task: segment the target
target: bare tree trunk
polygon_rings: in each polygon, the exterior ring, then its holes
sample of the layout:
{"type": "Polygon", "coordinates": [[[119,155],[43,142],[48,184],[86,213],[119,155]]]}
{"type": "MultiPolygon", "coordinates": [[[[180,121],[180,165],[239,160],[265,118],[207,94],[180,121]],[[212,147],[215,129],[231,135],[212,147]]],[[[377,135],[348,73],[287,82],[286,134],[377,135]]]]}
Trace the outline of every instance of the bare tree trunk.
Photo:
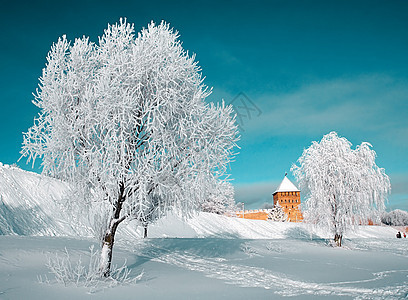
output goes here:
{"type": "Polygon", "coordinates": [[[111,232],[107,232],[104,237],[102,245],[101,257],[100,268],[100,272],[103,277],[109,277],[110,273],[111,264],[112,258],[112,253],[114,241],[114,236],[111,232]]]}
{"type": "Polygon", "coordinates": [[[103,277],[109,277],[110,275],[110,271],[112,259],[112,254],[114,242],[115,235],[117,227],[120,224],[116,221],[115,223],[115,220],[111,220],[110,225],[107,231],[104,236],[102,244],[101,257],[100,268],[100,272],[103,277]]]}
{"type": "Polygon", "coordinates": [[[334,239],[335,243],[336,241],[337,246],[341,247],[342,245],[342,235],[336,233],[334,239]]]}
{"type": "Polygon", "coordinates": [[[336,221],[337,214],[337,210],[336,195],[333,195],[333,199],[332,209],[332,213],[334,229],[336,233],[335,234],[334,241],[336,242],[337,246],[341,247],[342,239],[342,234],[338,234],[337,231],[337,219],[336,221]]]}
{"type": "Polygon", "coordinates": [[[113,211],[113,217],[110,221],[109,226],[103,238],[102,245],[101,256],[101,260],[99,269],[102,276],[106,277],[110,277],[110,271],[112,259],[112,254],[114,242],[115,235],[118,225],[127,217],[120,217],[121,212],[123,203],[125,199],[123,196],[124,194],[124,185],[121,181],[119,188],[119,196],[115,204],[113,211]]]}

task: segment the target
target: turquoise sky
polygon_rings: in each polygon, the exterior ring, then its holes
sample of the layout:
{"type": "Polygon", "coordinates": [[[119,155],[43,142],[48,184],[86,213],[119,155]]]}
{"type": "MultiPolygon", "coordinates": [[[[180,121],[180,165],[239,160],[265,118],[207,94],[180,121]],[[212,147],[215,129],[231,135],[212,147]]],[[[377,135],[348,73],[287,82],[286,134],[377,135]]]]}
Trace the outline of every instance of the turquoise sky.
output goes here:
{"type": "MultiPolygon", "coordinates": [[[[286,172],[313,140],[320,140],[324,134],[334,130],[351,141],[355,147],[363,141],[369,141],[378,155],[377,164],[390,176],[393,190],[387,207],[408,209],[408,1],[205,1],[77,1],[5,1],[0,12],[0,83],[2,108],[0,112],[0,162],[11,164],[18,160],[22,139],[22,132],[32,125],[33,118],[39,112],[31,102],[50,45],[65,33],[70,40],[85,35],[96,41],[107,25],[125,17],[139,30],[152,20],[159,22],[164,19],[180,32],[184,47],[197,55],[208,85],[213,87],[212,101],[224,100],[237,106],[247,105],[251,114],[239,107],[242,135],[239,154],[231,165],[237,200],[246,202],[247,208],[256,208],[265,202],[271,202],[271,194],[277,187],[286,172]]],[[[17,165],[30,170],[24,160],[17,165]]]]}

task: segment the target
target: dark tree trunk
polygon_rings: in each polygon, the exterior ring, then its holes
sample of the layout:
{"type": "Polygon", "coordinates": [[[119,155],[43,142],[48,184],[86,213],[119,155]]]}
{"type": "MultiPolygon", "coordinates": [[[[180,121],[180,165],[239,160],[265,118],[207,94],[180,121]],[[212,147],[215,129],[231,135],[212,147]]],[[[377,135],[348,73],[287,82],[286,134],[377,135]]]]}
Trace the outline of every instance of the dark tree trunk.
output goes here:
{"type": "Polygon", "coordinates": [[[145,225],[144,228],[143,238],[147,238],[148,233],[147,229],[147,225],[145,225]]]}
{"type": "Polygon", "coordinates": [[[115,232],[113,232],[110,230],[108,230],[104,237],[102,245],[102,260],[108,259],[107,260],[107,261],[101,263],[100,270],[102,274],[103,277],[109,277],[110,275],[110,271],[112,259],[112,253],[113,249],[115,232]],[[106,251],[106,256],[104,256],[105,254],[106,251]]]}
{"type": "Polygon", "coordinates": [[[111,223],[107,231],[104,236],[102,244],[101,262],[100,266],[100,270],[101,274],[105,277],[109,277],[110,275],[110,271],[112,259],[112,255],[114,243],[115,234],[118,226],[123,220],[123,219],[119,220],[115,219],[117,220],[111,220],[111,223]]]}
{"type": "Polygon", "coordinates": [[[335,234],[334,241],[336,242],[337,246],[341,247],[342,245],[342,235],[338,234],[335,234]]]}
{"type": "Polygon", "coordinates": [[[119,196],[115,204],[113,211],[113,217],[110,221],[109,226],[103,238],[102,245],[101,259],[100,268],[101,275],[105,277],[110,277],[110,271],[112,259],[112,254],[114,242],[115,235],[118,225],[127,217],[120,217],[121,212],[123,203],[125,199],[123,195],[124,195],[124,184],[120,182],[119,196]]]}

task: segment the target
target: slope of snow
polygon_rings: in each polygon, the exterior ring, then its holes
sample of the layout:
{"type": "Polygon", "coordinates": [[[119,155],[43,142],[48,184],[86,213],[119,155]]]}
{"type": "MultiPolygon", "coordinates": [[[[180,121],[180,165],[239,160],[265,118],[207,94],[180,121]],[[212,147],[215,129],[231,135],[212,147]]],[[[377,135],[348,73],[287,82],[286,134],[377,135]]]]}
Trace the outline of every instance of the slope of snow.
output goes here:
{"type": "Polygon", "coordinates": [[[343,248],[330,247],[331,236],[323,230],[316,230],[306,224],[298,223],[283,223],[235,218],[207,213],[201,213],[184,221],[172,213],[149,227],[149,239],[140,239],[141,229],[132,223],[120,225],[114,249],[113,263],[121,266],[125,260],[134,279],[143,272],[142,280],[136,283],[108,288],[93,288],[81,286],[58,284],[46,268],[47,258],[68,249],[74,265],[80,257],[86,267],[89,260],[89,246],[96,246],[97,250],[100,242],[90,238],[71,238],[79,233],[67,220],[62,208],[69,187],[62,182],[7,166],[0,166],[0,299],[114,299],[236,299],[278,299],[290,297],[290,299],[402,299],[408,296],[408,239],[395,239],[396,228],[384,226],[360,226],[357,232],[346,234],[343,248]]]}
{"type": "MultiPolygon", "coordinates": [[[[210,237],[229,238],[252,239],[293,239],[304,238],[308,239],[315,238],[332,238],[331,234],[322,229],[318,229],[303,223],[279,222],[274,222],[259,220],[252,220],[239,218],[235,218],[209,213],[202,212],[191,218],[183,221],[171,214],[149,227],[149,237],[154,238],[172,237],[173,238],[201,238],[210,237]]],[[[395,238],[397,230],[389,226],[358,226],[355,232],[348,232],[344,238],[395,238]]],[[[133,235],[141,236],[141,229],[132,231],[133,235]]],[[[131,224],[123,231],[126,231],[133,226],[131,224]]]]}
{"type": "Polygon", "coordinates": [[[6,235],[10,234],[25,235],[71,236],[76,234],[79,230],[82,234],[89,235],[91,230],[85,228],[79,229],[74,227],[68,222],[69,218],[64,212],[63,205],[66,205],[68,190],[68,185],[60,181],[44,176],[35,173],[24,171],[18,168],[6,165],[0,164],[0,234],[6,235]]]}
{"type": "MultiPolygon", "coordinates": [[[[91,236],[91,229],[84,226],[79,229],[71,225],[63,207],[67,203],[68,185],[60,181],[44,176],[9,166],[0,165],[0,234],[59,236],[75,236],[79,233],[83,236],[91,236]]],[[[316,230],[306,224],[298,223],[285,223],[235,218],[208,213],[200,213],[190,219],[182,220],[171,214],[149,227],[149,237],[156,238],[170,237],[175,238],[194,238],[215,237],[253,239],[273,239],[296,238],[302,237],[307,238],[315,237],[322,238],[332,238],[325,230],[316,230]]],[[[394,238],[396,230],[390,227],[376,226],[361,226],[357,232],[347,234],[345,238],[394,238]]],[[[141,230],[132,221],[129,225],[121,225],[117,234],[128,240],[132,240],[136,237],[141,237],[141,230]]]]}

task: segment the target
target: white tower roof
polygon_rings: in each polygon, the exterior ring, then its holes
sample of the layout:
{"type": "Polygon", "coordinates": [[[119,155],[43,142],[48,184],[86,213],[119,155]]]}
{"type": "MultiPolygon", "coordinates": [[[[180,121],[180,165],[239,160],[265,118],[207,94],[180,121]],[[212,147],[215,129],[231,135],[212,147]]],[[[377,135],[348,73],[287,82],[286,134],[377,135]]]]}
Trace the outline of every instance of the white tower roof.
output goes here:
{"type": "Polygon", "coordinates": [[[296,192],[301,191],[287,178],[286,174],[285,176],[278,188],[273,194],[277,193],[278,192],[296,192]]]}

